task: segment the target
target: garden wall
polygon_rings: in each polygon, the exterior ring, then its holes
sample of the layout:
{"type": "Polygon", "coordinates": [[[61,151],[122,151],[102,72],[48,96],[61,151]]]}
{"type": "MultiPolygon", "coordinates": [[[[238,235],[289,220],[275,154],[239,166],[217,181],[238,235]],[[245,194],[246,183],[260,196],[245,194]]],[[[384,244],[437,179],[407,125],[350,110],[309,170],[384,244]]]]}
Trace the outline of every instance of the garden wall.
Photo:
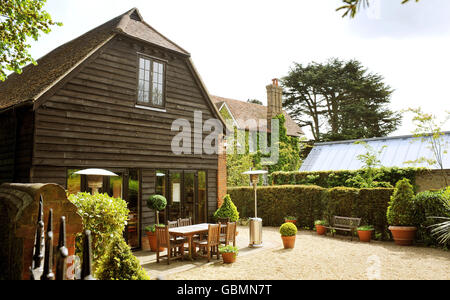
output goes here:
{"type": "MultiPolygon", "coordinates": [[[[333,215],[353,217],[358,217],[362,218],[361,225],[368,224],[373,225],[378,233],[382,233],[386,238],[388,233],[387,227],[386,212],[393,190],[388,188],[360,189],[341,187],[327,189],[322,187],[310,185],[284,185],[278,186],[258,187],[258,217],[262,217],[264,226],[280,226],[283,222],[285,216],[295,216],[298,218],[297,223],[298,228],[313,228],[315,220],[324,218],[330,220],[333,215]]],[[[232,200],[239,210],[241,218],[254,216],[254,196],[252,187],[234,187],[232,188],[227,188],[232,200]]]]}

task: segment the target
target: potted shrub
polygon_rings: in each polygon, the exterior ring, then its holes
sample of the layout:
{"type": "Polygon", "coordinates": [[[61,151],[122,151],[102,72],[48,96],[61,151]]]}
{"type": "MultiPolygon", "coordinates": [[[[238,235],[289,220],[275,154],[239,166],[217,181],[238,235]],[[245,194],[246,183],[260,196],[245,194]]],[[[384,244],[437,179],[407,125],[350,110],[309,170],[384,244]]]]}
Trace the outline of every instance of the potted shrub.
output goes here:
{"type": "Polygon", "coordinates": [[[219,248],[219,252],[221,253],[223,260],[223,262],[227,264],[232,263],[233,263],[236,261],[236,257],[238,253],[238,248],[234,246],[230,245],[226,245],[228,246],[220,246],[219,248]]]}
{"type": "MultiPolygon", "coordinates": [[[[239,213],[236,207],[232,201],[230,195],[228,194],[224,196],[222,205],[217,210],[213,215],[214,219],[223,218],[229,218],[230,222],[237,222],[239,219],[239,213]]],[[[238,235],[238,231],[236,231],[236,235],[238,235]]]]}
{"type": "Polygon", "coordinates": [[[219,218],[229,218],[231,223],[232,222],[237,222],[239,219],[239,213],[236,207],[232,201],[230,195],[228,194],[223,198],[223,202],[222,204],[213,215],[216,220],[219,218]]]}
{"type": "MultiPolygon", "coordinates": [[[[150,248],[152,252],[157,252],[157,240],[155,232],[156,230],[156,226],[160,227],[164,227],[166,225],[160,224],[154,224],[146,227],[144,229],[147,235],[149,242],[150,248]]],[[[159,252],[165,251],[163,250],[165,249],[160,247],[159,252]]]]}
{"type": "Polygon", "coordinates": [[[414,213],[414,200],[413,202],[414,195],[413,188],[408,179],[405,178],[397,182],[393,195],[391,197],[387,211],[387,220],[389,225],[390,223],[389,229],[393,235],[394,241],[397,245],[411,245],[413,242],[417,228],[414,226],[415,222],[414,213]]]}
{"type": "Polygon", "coordinates": [[[286,216],[284,219],[285,223],[291,223],[296,224],[297,218],[298,217],[290,216],[286,216]]]}
{"type": "Polygon", "coordinates": [[[360,241],[365,242],[370,242],[372,234],[373,230],[374,232],[374,227],[370,225],[364,225],[366,226],[361,226],[357,228],[357,230],[360,241]]]}
{"type": "Polygon", "coordinates": [[[324,235],[326,232],[326,227],[324,227],[328,225],[328,222],[325,220],[316,220],[314,224],[315,224],[316,230],[319,236],[320,235],[324,235]]]}
{"type": "MultiPolygon", "coordinates": [[[[151,249],[151,251],[156,252],[157,250],[157,242],[156,238],[155,231],[156,226],[165,226],[160,224],[159,223],[159,211],[163,210],[166,208],[167,202],[166,198],[164,196],[160,195],[153,195],[148,198],[147,203],[148,208],[149,208],[155,211],[156,224],[149,226],[148,225],[145,229],[146,233],[149,240],[149,244],[151,249]]],[[[164,249],[160,249],[161,252],[164,249]]]]}
{"type": "Polygon", "coordinates": [[[297,227],[292,223],[285,223],[280,227],[279,232],[280,232],[283,243],[285,249],[294,248],[295,244],[295,240],[297,232],[297,227]]]}

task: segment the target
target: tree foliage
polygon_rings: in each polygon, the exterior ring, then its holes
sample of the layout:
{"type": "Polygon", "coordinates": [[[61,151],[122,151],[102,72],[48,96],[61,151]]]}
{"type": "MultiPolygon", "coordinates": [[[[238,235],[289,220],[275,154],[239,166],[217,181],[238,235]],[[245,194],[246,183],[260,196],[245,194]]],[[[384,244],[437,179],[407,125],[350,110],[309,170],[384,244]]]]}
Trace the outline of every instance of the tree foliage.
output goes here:
{"type": "Polygon", "coordinates": [[[150,280],[150,278],[140,264],[139,260],[134,256],[129,246],[122,237],[116,236],[111,241],[104,256],[99,260],[98,267],[95,274],[96,278],[100,280],[150,280]]]}
{"type": "MultiPolygon", "coordinates": [[[[356,16],[357,12],[361,10],[361,7],[365,8],[370,6],[370,0],[342,0],[342,1],[344,5],[343,5],[336,9],[336,11],[343,10],[344,10],[344,15],[343,13],[342,17],[346,17],[347,15],[353,18],[356,16]]],[[[410,1],[411,0],[402,0],[400,4],[404,4],[410,1]]],[[[415,2],[419,2],[419,0],[415,0],[415,2]]]]}
{"type": "Polygon", "coordinates": [[[21,67],[29,63],[37,64],[28,51],[31,46],[29,43],[29,37],[37,41],[41,32],[46,34],[51,31],[50,26],[55,25],[61,26],[63,23],[54,22],[49,14],[43,8],[47,0],[0,0],[0,81],[4,81],[7,75],[6,71],[11,71],[21,73],[21,67]]]}
{"type": "Polygon", "coordinates": [[[296,62],[287,75],[282,80],[285,98],[283,104],[292,117],[301,127],[310,126],[315,141],[331,141],[367,138],[385,136],[397,129],[401,121],[401,114],[391,111],[388,107],[393,90],[384,83],[381,75],[371,73],[357,60],[344,61],[333,57],[325,63],[319,63],[313,62],[305,66],[296,62]]]}
{"type": "MultiPolygon", "coordinates": [[[[69,195],[68,199],[77,207],[77,213],[81,216],[84,230],[90,230],[92,234],[92,242],[94,269],[96,269],[96,261],[103,256],[111,239],[116,236],[121,237],[126,226],[129,212],[126,201],[120,198],[115,198],[111,197],[107,194],[102,194],[78,193],[69,195]]],[[[81,244],[82,236],[81,233],[77,235],[77,253],[81,256],[82,245],[81,244]]]]}
{"type": "Polygon", "coordinates": [[[379,157],[387,146],[383,145],[379,151],[375,149],[364,141],[358,141],[354,143],[364,145],[366,152],[357,156],[357,159],[363,163],[362,170],[363,172],[355,174],[356,175],[346,180],[346,185],[357,188],[372,188],[381,187],[392,188],[393,186],[388,182],[378,181],[383,174],[378,168],[382,167],[379,157]]]}
{"type": "MultiPolygon", "coordinates": [[[[253,168],[260,169],[267,169],[269,173],[280,171],[296,171],[300,168],[301,162],[300,153],[302,149],[300,147],[300,139],[297,137],[292,137],[287,135],[287,131],[285,125],[286,120],[283,114],[281,114],[275,117],[279,120],[279,140],[278,145],[279,155],[278,160],[275,164],[266,166],[262,164],[262,158],[270,156],[270,154],[263,154],[260,147],[261,139],[267,137],[269,145],[271,139],[270,134],[265,133],[258,133],[257,138],[257,148],[255,152],[250,152],[249,141],[249,133],[245,131],[245,145],[237,146],[237,130],[235,127],[234,152],[227,154],[227,182],[228,186],[242,186],[250,184],[248,175],[241,174],[253,168]],[[245,148],[240,153],[237,148],[245,148]]],[[[260,181],[263,182],[263,177],[260,177],[260,181]]]]}
{"type": "Polygon", "coordinates": [[[404,162],[413,164],[426,162],[430,166],[438,165],[447,187],[449,183],[445,172],[443,172],[444,168],[444,164],[443,162],[444,156],[448,154],[448,144],[444,138],[445,133],[441,130],[450,117],[450,112],[447,112],[447,114],[443,121],[439,122],[435,115],[423,112],[420,108],[410,108],[405,111],[414,113],[413,122],[416,127],[413,132],[413,136],[418,140],[428,143],[428,148],[431,150],[433,157],[426,157],[422,156],[415,160],[404,162]]]}

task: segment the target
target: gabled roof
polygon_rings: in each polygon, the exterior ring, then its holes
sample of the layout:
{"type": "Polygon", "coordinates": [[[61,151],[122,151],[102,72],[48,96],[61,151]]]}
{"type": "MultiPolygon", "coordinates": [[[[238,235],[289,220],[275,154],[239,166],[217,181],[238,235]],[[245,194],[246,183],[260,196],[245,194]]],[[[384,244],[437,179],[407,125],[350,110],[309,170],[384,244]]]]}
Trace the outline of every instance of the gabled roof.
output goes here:
{"type": "MultiPolygon", "coordinates": [[[[323,143],[317,143],[313,148],[301,166],[300,171],[324,171],[355,170],[359,169],[364,165],[356,157],[367,152],[364,146],[360,144],[355,144],[356,141],[364,141],[376,151],[381,150],[383,146],[387,146],[383,150],[379,157],[382,166],[387,167],[424,167],[432,169],[438,169],[438,165],[430,166],[426,163],[414,164],[407,164],[406,161],[414,161],[421,157],[430,158],[434,157],[431,151],[427,140],[423,141],[412,136],[387,137],[323,143]]],[[[443,159],[444,169],[450,169],[450,154],[444,154],[443,159]]],[[[450,132],[446,132],[443,138],[450,148],[450,132]]]]}
{"type": "MultiPolygon", "coordinates": [[[[245,128],[244,122],[249,119],[258,120],[267,120],[267,107],[262,105],[226,98],[221,97],[217,96],[211,96],[212,100],[215,104],[218,109],[222,108],[225,103],[233,117],[238,129],[244,130],[247,129],[251,131],[255,131],[259,128],[245,128]]],[[[283,111],[286,121],[285,125],[287,130],[287,135],[292,136],[300,137],[304,134],[300,127],[294,122],[287,112],[283,111]]]]}
{"type": "Polygon", "coordinates": [[[169,50],[185,56],[190,57],[189,53],[168,39],[144,22],[138,10],[134,8],[129,11],[107,22],[71,41],[55,49],[38,60],[36,66],[31,64],[24,68],[22,74],[12,73],[5,82],[0,82],[0,111],[22,103],[35,101],[53,86],[110,40],[117,34],[125,35],[169,50]]]}

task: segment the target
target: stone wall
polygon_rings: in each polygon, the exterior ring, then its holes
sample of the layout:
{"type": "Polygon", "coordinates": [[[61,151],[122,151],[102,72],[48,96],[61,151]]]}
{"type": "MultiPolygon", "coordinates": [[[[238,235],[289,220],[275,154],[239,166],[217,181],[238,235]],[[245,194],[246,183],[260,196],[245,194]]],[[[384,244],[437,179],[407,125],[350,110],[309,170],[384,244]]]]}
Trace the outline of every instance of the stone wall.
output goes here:
{"type": "Polygon", "coordinates": [[[439,170],[428,170],[421,172],[416,175],[416,180],[415,182],[418,188],[418,192],[429,190],[434,190],[441,189],[445,187],[450,184],[450,170],[447,169],[443,171],[439,170]],[[447,179],[447,185],[443,176],[446,175],[447,179]]]}
{"type": "Polygon", "coordinates": [[[32,261],[34,243],[37,224],[38,212],[40,195],[43,195],[44,215],[45,230],[47,227],[48,216],[50,208],[53,209],[53,218],[54,247],[58,246],[59,226],[61,216],[66,216],[66,245],[69,250],[69,256],[74,255],[75,249],[75,240],[76,234],[82,231],[82,219],[77,213],[77,209],[67,198],[64,188],[55,184],[1,184],[0,190],[0,279],[10,279],[14,280],[30,278],[30,268],[32,261]]]}

